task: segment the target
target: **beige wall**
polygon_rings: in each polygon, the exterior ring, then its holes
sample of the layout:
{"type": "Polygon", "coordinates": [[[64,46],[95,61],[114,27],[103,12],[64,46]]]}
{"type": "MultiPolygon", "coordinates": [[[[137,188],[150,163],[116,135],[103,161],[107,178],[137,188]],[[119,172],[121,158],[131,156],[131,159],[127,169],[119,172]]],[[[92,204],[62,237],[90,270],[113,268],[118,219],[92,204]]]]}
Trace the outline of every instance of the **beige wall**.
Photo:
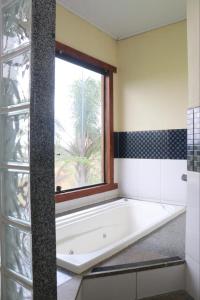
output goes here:
{"type": "Polygon", "coordinates": [[[76,16],[59,5],[57,5],[56,32],[56,40],[99,59],[118,67],[118,74],[114,79],[114,127],[115,131],[147,130],[177,128],[186,128],[187,89],[187,71],[186,28],[186,22],[182,22],[145,33],[126,40],[117,42],[109,36],[87,22],[76,16]]]}
{"type": "Polygon", "coordinates": [[[199,20],[200,12],[200,2],[197,0],[190,0],[189,2],[188,0],[187,10],[188,24],[187,28],[188,32],[188,81],[189,85],[188,90],[189,88],[189,94],[188,99],[189,97],[189,104],[188,102],[189,107],[195,107],[200,105],[200,18],[199,20]]]}
{"type": "Polygon", "coordinates": [[[179,128],[186,128],[187,90],[187,49],[186,22],[181,22],[155,30],[118,42],[119,80],[119,130],[124,131],[157,130],[179,128]]]}
{"type": "Polygon", "coordinates": [[[117,56],[116,41],[107,35],[79,17],[64,9],[61,5],[57,5],[56,10],[56,40],[74,48],[106,62],[115,65],[117,64],[117,56]]]}

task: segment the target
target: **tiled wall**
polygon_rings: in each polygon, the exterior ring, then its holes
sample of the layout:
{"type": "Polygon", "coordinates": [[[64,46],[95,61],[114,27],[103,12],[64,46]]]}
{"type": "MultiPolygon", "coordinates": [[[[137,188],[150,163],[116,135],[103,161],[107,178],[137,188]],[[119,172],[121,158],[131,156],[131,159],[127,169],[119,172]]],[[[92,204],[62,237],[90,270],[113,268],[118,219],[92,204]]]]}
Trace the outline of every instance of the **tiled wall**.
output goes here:
{"type": "Polygon", "coordinates": [[[187,287],[188,291],[195,299],[199,299],[200,295],[200,237],[199,233],[200,223],[200,163],[200,107],[197,107],[188,109],[187,117],[188,129],[188,142],[187,146],[188,158],[188,196],[187,207],[186,246],[187,273],[187,287]]]}
{"type": "Polygon", "coordinates": [[[184,205],[186,204],[186,190],[187,186],[186,182],[181,180],[182,175],[187,172],[187,129],[177,129],[175,130],[162,130],[134,132],[116,132],[114,137],[115,143],[115,165],[118,170],[119,195],[123,196],[150,201],[162,202],[164,203],[184,205]]]}
{"type": "Polygon", "coordinates": [[[188,167],[188,171],[200,172],[200,107],[195,107],[197,108],[192,108],[188,109],[187,116],[188,134],[187,147],[188,167]]]}

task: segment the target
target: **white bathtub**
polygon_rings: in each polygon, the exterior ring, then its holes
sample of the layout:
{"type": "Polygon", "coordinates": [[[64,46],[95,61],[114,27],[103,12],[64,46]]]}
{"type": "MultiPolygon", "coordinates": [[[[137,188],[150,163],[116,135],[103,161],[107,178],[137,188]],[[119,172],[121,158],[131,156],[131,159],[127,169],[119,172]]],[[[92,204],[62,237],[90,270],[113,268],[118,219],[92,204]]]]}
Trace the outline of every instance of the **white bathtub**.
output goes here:
{"type": "Polygon", "coordinates": [[[106,204],[87,209],[61,217],[56,219],[57,259],[57,264],[75,273],[79,274],[130,245],[140,239],[184,212],[185,208],[181,206],[175,206],[143,201],[128,199],[122,199],[106,204]]]}

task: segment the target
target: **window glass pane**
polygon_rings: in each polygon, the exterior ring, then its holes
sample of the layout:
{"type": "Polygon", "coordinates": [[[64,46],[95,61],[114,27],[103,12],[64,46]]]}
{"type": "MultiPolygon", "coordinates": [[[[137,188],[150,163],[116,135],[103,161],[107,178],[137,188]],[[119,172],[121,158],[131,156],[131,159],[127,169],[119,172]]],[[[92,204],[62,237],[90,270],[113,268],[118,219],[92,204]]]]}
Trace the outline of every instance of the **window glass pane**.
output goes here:
{"type": "Polygon", "coordinates": [[[2,15],[2,21],[3,27],[2,29],[3,33],[2,38],[3,36],[3,42],[2,44],[4,53],[7,52],[11,51],[23,45],[28,43],[30,40],[31,17],[31,1],[29,0],[16,0],[18,1],[14,1],[10,6],[10,4],[3,8],[2,15]]]}
{"type": "Polygon", "coordinates": [[[2,63],[2,77],[0,85],[1,85],[0,94],[0,106],[5,106],[14,105],[26,102],[29,102],[30,97],[29,93],[30,93],[29,83],[30,77],[30,52],[26,52],[14,58],[9,60],[2,63]]]}
{"type": "Polygon", "coordinates": [[[55,172],[56,186],[61,186],[63,191],[64,190],[104,183],[104,152],[103,133],[104,129],[103,118],[103,78],[100,74],[65,61],[56,57],[56,71],[55,94],[55,162],[55,172]]]}

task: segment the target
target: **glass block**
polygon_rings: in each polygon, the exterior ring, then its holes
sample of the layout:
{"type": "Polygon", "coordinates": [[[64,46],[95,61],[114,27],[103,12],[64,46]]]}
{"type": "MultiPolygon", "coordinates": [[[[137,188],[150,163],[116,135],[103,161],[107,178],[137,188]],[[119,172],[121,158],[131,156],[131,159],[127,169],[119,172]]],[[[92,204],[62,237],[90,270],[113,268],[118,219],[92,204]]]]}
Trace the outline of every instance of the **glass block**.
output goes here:
{"type": "Polygon", "coordinates": [[[32,280],[32,266],[31,243],[31,234],[27,232],[21,230],[10,225],[4,225],[4,237],[5,241],[4,244],[4,249],[5,253],[3,256],[5,261],[2,263],[4,263],[6,268],[11,270],[25,277],[30,280],[32,280]]]}
{"type": "Polygon", "coordinates": [[[31,52],[27,51],[11,59],[4,62],[1,67],[2,69],[2,76],[0,85],[0,106],[5,107],[11,105],[16,105],[22,103],[29,102],[30,98],[30,53],[31,52]]]}
{"type": "Polygon", "coordinates": [[[33,299],[32,295],[32,291],[26,288],[22,285],[14,280],[7,277],[5,277],[4,280],[3,297],[3,299],[10,300],[31,300],[33,299]]]}
{"type": "Polygon", "coordinates": [[[5,114],[0,115],[0,126],[2,130],[2,136],[3,134],[2,142],[0,146],[1,148],[3,145],[3,151],[1,151],[1,159],[5,162],[24,163],[28,163],[29,151],[29,112],[25,111],[21,112],[5,114]]]}
{"type": "Polygon", "coordinates": [[[30,39],[31,25],[31,0],[19,0],[13,2],[2,9],[2,37],[3,39],[2,44],[3,50],[2,48],[3,53],[12,51],[29,43],[30,39]]]}
{"type": "Polygon", "coordinates": [[[6,171],[6,170],[2,172],[2,200],[1,202],[4,215],[17,219],[28,222],[30,222],[30,205],[29,174],[26,172],[18,171],[14,170],[10,170],[6,171]]]}

